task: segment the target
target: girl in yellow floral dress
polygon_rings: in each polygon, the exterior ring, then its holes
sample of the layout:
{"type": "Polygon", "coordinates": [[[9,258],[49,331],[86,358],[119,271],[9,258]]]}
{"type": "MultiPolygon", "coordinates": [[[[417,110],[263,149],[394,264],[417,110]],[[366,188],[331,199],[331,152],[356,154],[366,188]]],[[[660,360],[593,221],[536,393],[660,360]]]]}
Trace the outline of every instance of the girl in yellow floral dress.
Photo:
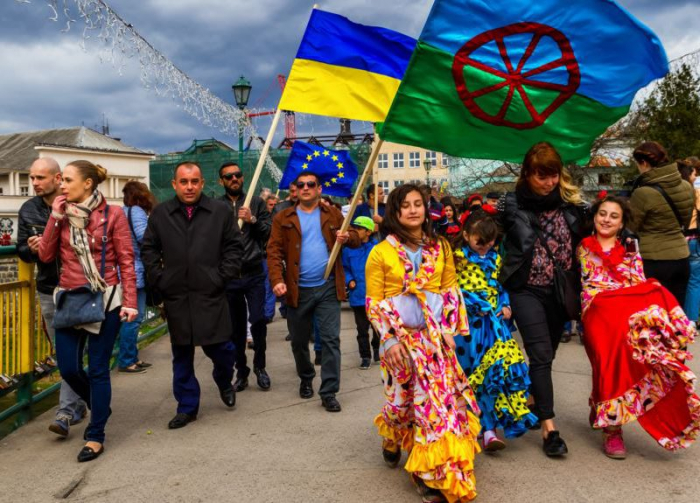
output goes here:
{"type": "Polygon", "coordinates": [[[383,457],[390,467],[398,466],[402,450],[409,452],[405,466],[424,502],[465,502],[476,497],[473,459],[479,449],[476,437],[480,428],[478,419],[479,409],[467,379],[456,360],[454,337],[468,335],[468,327],[465,306],[458,286],[451,249],[444,239],[434,237],[430,221],[426,216],[427,201],[415,185],[405,184],[390,193],[382,226],[388,238],[373,249],[366,265],[367,291],[366,305],[368,316],[381,337],[381,369],[385,390],[386,402],[375,421],[383,441],[383,457]]]}

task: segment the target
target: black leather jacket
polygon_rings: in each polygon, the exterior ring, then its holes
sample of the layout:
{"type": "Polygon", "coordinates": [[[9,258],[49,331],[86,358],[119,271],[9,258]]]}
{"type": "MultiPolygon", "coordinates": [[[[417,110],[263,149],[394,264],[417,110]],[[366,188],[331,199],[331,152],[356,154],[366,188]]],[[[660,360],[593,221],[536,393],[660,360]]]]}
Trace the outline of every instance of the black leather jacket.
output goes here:
{"type": "MultiPolygon", "coordinates": [[[[250,204],[251,214],[258,220],[253,224],[243,223],[241,231],[244,249],[241,267],[240,277],[250,276],[262,274],[264,271],[262,263],[265,258],[265,250],[271,229],[271,216],[267,209],[266,204],[259,196],[253,196],[250,204]]],[[[219,199],[233,209],[234,219],[238,219],[238,209],[243,205],[246,195],[243,191],[236,201],[232,201],[225,195],[219,199]]]]}
{"type": "MultiPolygon", "coordinates": [[[[532,263],[536,235],[530,217],[533,213],[526,210],[519,204],[515,193],[508,193],[499,203],[498,207],[500,219],[504,234],[503,242],[501,246],[503,251],[503,263],[499,277],[499,281],[507,290],[517,290],[526,286],[532,263]]],[[[588,209],[586,205],[576,205],[565,203],[561,209],[572,235],[572,246],[573,258],[572,263],[576,268],[576,248],[584,236],[588,215],[588,209]]]]}
{"type": "Polygon", "coordinates": [[[51,209],[40,196],[35,196],[24,203],[19,210],[18,219],[18,227],[17,250],[21,260],[31,263],[37,263],[36,287],[39,292],[51,295],[58,282],[60,268],[58,259],[49,263],[40,262],[37,255],[32,252],[27,243],[29,236],[40,236],[43,232],[50,215],[51,209]]]}

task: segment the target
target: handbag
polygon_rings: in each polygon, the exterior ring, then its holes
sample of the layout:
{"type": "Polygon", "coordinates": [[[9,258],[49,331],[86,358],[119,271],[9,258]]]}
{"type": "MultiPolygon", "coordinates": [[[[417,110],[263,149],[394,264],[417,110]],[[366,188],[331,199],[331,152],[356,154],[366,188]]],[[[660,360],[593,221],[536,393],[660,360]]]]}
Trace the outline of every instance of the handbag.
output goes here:
{"type": "Polygon", "coordinates": [[[540,241],[554,267],[553,280],[553,289],[558,303],[566,315],[568,320],[580,320],[581,312],[581,288],[580,275],[577,270],[565,270],[558,266],[536,219],[531,219],[535,230],[540,241]]]}
{"type": "MultiPolygon", "coordinates": [[[[146,306],[151,307],[157,307],[163,304],[163,299],[161,294],[148,280],[147,275],[144,274],[144,278],[145,284],[144,289],[146,297],[146,306]]],[[[133,237],[140,251],[142,244],[138,239],[135,231],[131,214],[132,207],[129,207],[127,211],[127,217],[130,229],[132,233],[133,237]]]]}
{"type": "MultiPolygon", "coordinates": [[[[105,320],[104,291],[93,291],[89,284],[77,288],[61,290],[56,294],[54,319],[52,323],[53,329],[63,329],[85,324],[97,323],[105,320]]],[[[101,256],[101,276],[104,277],[105,271],[108,211],[109,205],[105,206],[103,241],[101,256]]]]}

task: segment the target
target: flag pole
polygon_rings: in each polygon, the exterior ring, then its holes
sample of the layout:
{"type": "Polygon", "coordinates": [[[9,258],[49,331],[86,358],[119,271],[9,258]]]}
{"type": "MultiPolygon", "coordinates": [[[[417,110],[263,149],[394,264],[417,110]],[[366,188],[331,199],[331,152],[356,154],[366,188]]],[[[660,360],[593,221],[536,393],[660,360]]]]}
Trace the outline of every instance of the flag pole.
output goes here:
{"type": "Polygon", "coordinates": [[[379,215],[378,186],[378,181],[379,176],[378,167],[378,163],[374,164],[373,172],[374,194],[374,215],[379,215]]]}
{"type": "MultiPolygon", "coordinates": [[[[342,232],[346,232],[348,229],[360,197],[361,196],[370,174],[372,173],[372,168],[377,158],[383,143],[383,139],[379,139],[372,151],[362,175],[357,184],[356,190],[350,205],[349,210],[344,220],[340,230],[342,232]]],[[[332,271],[336,260],[342,246],[336,241],[331,252],[327,266],[325,271],[324,278],[327,279],[332,271]]]]}
{"type": "MultiPolygon", "coordinates": [[[[249,208],[267,156],[281,115],[281,109],[277,107],[272,123],[262,150],[252,179],[243,205],[244,207],[249,208]]],[[[238,227],[242,229],[243,220],[239,218],[238,221],[238,227]]]]}

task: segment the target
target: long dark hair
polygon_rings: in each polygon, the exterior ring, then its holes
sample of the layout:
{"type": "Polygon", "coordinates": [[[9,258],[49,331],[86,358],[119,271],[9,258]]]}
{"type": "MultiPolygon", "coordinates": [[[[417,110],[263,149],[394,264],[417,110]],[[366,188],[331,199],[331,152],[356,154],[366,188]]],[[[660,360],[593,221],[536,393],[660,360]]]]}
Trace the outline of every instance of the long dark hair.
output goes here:
{"type": "Polygon", "coordinates": [[[464,233],[471,235],[477,235],[481,245],[493,241],[497,243],[501,235],[501,229],[495,217],[481,208],[473,210],[463,223],[459,239],[455,243],[456,248],[460,248],[466,245],[464,237],[464,233]]]}
{"type": "Polygon", "coordinates": [[[148,214],[150,214],[157,202],[155,197],[146,184],[133,180],[126,183],[122,191],[124,195],[123,199],[124,205],[128,207],[135,206],[139,206],[148,214]]]}
{"type": "Polygon", "coordinates": [[[417,185],[408,183],[400,186],[391,191],[387,200],[385,210],[385,215],[381,225],[381,232],[386,235],[393,234],[398,238],[401,243],[410,243],[416,245],[432,245],[435,241],[435,236],[430,218],[429,211],[428,200],[425,194],[417,185]],[[425,210],[425,218],[421,226],[424,237],[425,236],[424,240],[417,239],[406,230],[399,221],[399,217],[401,210],[401,206],[408,194],[415,191],[420,194],[425,210]]]}
{"type": "Polygon", "coordinates": [[[653,168],[654,168],[669,164],[669,160],[665,149],[660,143],[653,141],[647,141],[639,145],[633,152],[633,158],[638,162],[646,162],[653,168]]]}

